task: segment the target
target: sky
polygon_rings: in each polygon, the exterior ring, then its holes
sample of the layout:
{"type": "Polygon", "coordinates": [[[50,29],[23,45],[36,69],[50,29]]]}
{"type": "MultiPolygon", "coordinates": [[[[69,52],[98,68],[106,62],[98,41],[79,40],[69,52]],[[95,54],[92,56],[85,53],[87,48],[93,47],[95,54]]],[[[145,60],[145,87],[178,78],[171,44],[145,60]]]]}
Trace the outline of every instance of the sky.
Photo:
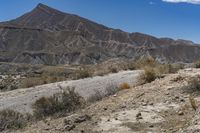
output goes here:
{"type": "Polygon", "coordinates": [[[175,39],[184,39],[193,41],[200,44],[200,0],[0,0],[0,21],[7,21],[16,18],[33,9],[38,3],[42,3],[54,8],[55,8],[64,12],[75,14],[91,20],[109,27],[123,30],[127,32],[139,32],[152,35],[158,37],[167,37],[175,39]]]}

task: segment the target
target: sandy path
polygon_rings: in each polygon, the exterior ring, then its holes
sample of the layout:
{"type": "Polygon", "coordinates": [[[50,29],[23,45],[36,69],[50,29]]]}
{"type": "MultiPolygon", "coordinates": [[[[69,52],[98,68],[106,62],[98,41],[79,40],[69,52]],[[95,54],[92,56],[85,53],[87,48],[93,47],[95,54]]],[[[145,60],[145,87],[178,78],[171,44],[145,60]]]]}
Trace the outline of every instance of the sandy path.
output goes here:
{"type": "Polygon", "coordinates": [[[39,98],[43,96],[50,96],[56,93],[61,91],[62,90],[58,87],[60,86],[65,87],[70,86],[74,86],[75,87],[75,91],[79,93],[82,96],[87,99],[88,98],[92,95],[94,95],[96,91],[103,92],[101,93],[105,92],[106,87],[111,84],[118,85],[121,83],[126,82],[132,85],[136,84],[137,78],[137,77],[141,71],[136,70],[138,71],[124,71],[114,74],[110,74],[102,77],[98,76],[96,77],[77,80],[67,81],[49,84],[30,88],[24,89],[20,89],[12,91],[0,93],[0,110],[5,109],[11,109],[25,113],[26,112],[32,112],[31,105],[39,98]]]}

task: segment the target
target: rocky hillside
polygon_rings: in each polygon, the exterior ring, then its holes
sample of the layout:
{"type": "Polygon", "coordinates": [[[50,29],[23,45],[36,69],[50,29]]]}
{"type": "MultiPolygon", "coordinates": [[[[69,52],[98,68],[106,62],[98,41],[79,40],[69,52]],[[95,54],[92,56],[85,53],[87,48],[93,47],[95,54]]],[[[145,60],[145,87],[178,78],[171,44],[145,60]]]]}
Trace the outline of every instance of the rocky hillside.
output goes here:
{"type": "Polygon", "coordinates": [[[119,30],[110,28],[93,22],[84,18],[78,17],[80,16],[65,13],[58,11],[40,3],[37,7],[30,12],[16,19],[6,22],[0,22],[0,62],[13,62],[20,63],[43,64],[51,65],[62,64],[94,64],[113,58],[137,58],[143,56],[151,56],[155,58],[159,61],[170,62],[192,62],[200,57],[200,46],[197,45],[189,41],[181,40],[176,40],[165,38],[158,38],[139,33],[129,33],[119,30]]]}
{"type": "Polygon", "coordinates": [[[158,79],[150,83],[134,87],[130,89],[120,91],[114,95],[107,97],[100,101],[92,104],[84,109],[79,110],[66,117],[54,118],[50,117],[44,120],[29,125],[23,129],[17,131],[17,130],[11,131],[14,133],[33,133],[38,132],[47,133],[51,132],[58,133],[66,132],[73,133],[138,133],[150,132],[163,133],[195,133],[199,132],[200,128],[200,121],[199,114],[200,110],[199,106],[200,102],[200,95],[198,88],[187,83],[192,79],[190,78],[198,77],[200,73],[200,69],[195,69],[190,68],[182,70],[175,74],[167,74],[164,78],[158,79]],[[196,106],[194,109],[194,105],[196,106]]]}

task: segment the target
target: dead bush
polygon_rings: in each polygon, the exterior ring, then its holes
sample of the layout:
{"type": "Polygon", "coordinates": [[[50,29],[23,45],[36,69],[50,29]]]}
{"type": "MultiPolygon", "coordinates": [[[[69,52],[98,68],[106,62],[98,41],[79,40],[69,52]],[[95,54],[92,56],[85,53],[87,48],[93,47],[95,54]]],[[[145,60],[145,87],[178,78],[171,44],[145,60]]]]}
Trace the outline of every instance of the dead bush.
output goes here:
{"type": "Polygon", "coordinates": [[[102,100],[105,96],[106,97],[113,95],[120,90],[118,86],[114,84],[107,84],[106,89],[105,87],[105,92],[103,92],[99,90],[95,90],[94,94],[91,95],[88,99],[89,102],[93,102],[102,100]]]}
{"type": "Polygon", "coordinates": [[[151,57],[147,57],[145,58],[140,58],[140,59],[136,61],[135,66],[137,68],[141,68],[139,69],[146,67],[153,67],[157,65],[157,62],[151,57]]]}
{"type": "Polygon", "coordinates": [[[127,69],[130,70],[135,70],[136,68],[136,67],[135,63],[128,63],[127,65],[127,69]]]}
{"type": "Polygon", "coordinates": [[[157,78],[157,75],[154,69],[150,67],[146,67],[144,70],[144,72],[140,74],[139,79],[140,82],[141,80],[141,83],[149,83],[153,81],[157,78]]]}
{"type": "Polygon", "coordinates": [[[0,91],[7,91],[14,90],[19,88],[19,84],[18,81],[13,78],[14,77],[9,76],[8,77],[1,80],[0,85],[0,91]]]}
{"type": "Polygon", "coordinates": [[[75,93],[74,88],[68,88],[70,87],[66,88],[64,92],[59,93],[52,95],[54,96],[48,97],[43,97],[39,99],[33,104],[34,116],[37,118],[41,118],[43,117],[52,115],[58,113],[68,113],[84,106],[85,101],[84,100],[79,94],[75,93]]]}
{"type": "Polygon", "coordinates": [[[85,68],[81,68],[75,72],[76,74],[76,79],[81,79],[85,78],[92,77],[92,73],[87,69],[85,68]]]}
{"type": "Polygon", "coordinates": [[[28,117],[24,115],[21,114],[21,113],[11,110],[5,109],[7,110],[4,110],[0,111],[0,132],[4,130],[13,129],[18,129],[26,126],[26,125],[28,121],[28,117]]]}
{"type": "Polygon", "coordinates": [[[191,105],[194,110],[197,110],[198,107],[195,100],[191,95],[189,98],[189,100],[191,105]]]}
{"type": "Polygon", "coordinates": [[[119,88],[122,89],[130,89],[130,85],[127,83],[123,83],[119,85],[119,88]]]}
{"type": "Polygon", "coordinates": [[[184,69],[184,64],[168,64],[169,69],[169,73],[177,73],[179,71],[177,70],[184,69]]]}
{"type": "Polygon", "coordinates": [[[106,89],[106,93],[105,91],[106,96],[114,95],[114,94],[120,90],[118,86],[116,84],[110,83],[108,85],[107,83],[106,89]]]}
{"type": "Polygon", "coordinates": [[[109,71],[112,73],[117,73],[118,71],[116,67],[111,66],[110,68],[109,66],[109,71]]]}
{"type": "Polygon", "coordinates": [[[200,90],[200,74],[199,76],[193,77],[188,81],[188,88],[192,90],[200,90]]]}

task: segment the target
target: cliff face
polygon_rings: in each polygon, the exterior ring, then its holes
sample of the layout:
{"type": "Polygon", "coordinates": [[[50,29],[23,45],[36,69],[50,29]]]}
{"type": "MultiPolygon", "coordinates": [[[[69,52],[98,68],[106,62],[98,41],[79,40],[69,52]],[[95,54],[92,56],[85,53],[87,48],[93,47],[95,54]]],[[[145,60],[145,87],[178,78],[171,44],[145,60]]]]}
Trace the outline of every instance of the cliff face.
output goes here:
{"type": "Polygon", "coordinates": [[[14,20],[0,23],[0,62],[32,63],[30,64],[46,64],[51,65],[71,63],[72,64],[92,64],[101,62],[111,58],[135,58],[143,56],[151,56],[160,61],[171,62],[191,62],[200,58],[200,46],[197,45],[189,41],[179,40],[174,40],[166,38],[157,38],[147,35],[139,33],[129,33],[107,27],[93,22],[75,15],[64,13],[41,4],[40,4],[30,12],[14,20]]]}

